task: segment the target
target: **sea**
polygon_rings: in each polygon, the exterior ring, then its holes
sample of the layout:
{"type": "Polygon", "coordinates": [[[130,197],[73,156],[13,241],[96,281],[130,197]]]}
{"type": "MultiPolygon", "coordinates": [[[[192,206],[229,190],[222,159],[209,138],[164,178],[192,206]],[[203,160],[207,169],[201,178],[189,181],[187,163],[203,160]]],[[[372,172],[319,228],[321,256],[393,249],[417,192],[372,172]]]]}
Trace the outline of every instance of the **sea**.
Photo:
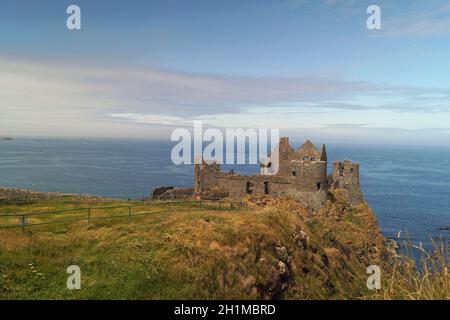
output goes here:
{"type": "MultiPolygon", "coordinates": [[[[193,185],[193,165],[174,165],[171,160],[171,151],[175,143],[169,141],[72,139],[31,139],[19,138],[11,141],[0,141],[0,185],[46,192],[78,193],[112,197],[135,198],[149,195],[154,187],[163,186],[189,187],[193,185]]],[[[374,212],[382,232],[387,238],[397,238],[400,232],[400,239],[407,239],[415,244],[430,248],[433,241],[450,238],[450,231],[446,230],[450,225],[450,147],[414,146],[398,146],[334,144],[326,144],[329,164],[334,160],[348,159],[360,163],[360,182],[366,200],[374,212]]],[[[238,166],[235,171],[245,174],[257,173],[257,166],[238,166]]],[[[293,142],[293,146],[297,147],[301,144],[293,142]]]]}

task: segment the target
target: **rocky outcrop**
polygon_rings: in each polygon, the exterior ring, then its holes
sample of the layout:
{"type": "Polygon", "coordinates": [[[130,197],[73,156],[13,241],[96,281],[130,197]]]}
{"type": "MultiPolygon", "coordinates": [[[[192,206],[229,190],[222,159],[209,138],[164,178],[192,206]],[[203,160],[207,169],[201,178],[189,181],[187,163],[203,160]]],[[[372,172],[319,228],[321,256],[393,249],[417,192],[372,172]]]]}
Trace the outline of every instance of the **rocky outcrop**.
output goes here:
{"type": "Polygon", "coordinates": [[[181,198],[188,198],[193,196],[194,192],[193,188],[177,188],[170,186],[166,186],[168,187],[161,187],[155,188],[153,192],[152,193],[152,199],[155,200],[167,200],[181,198]]]}
{"type": "Polygon", "coordinates": [[[238,289],[247,292],[250,298],[265,299],[276,299],[281,298],[294,299],[327,298],[357,295],[358,291],[365,289],[366,269],[371,264],[379,264],[383,257],[390,256],[374,216],[366,204],[353,207],[337,194],[337,198],[329,202],[327,206],[312,216],[293,199],[254,198],[246,200],[245,205],[252,211],[262,211],[261,215],[268,214],[271,220],[269,225],[274,229],[266,234],[261,234],[253,240],[254,244],[241,251],[246,253],[240,256],[240,263],[233,266],[234,273],[227,273],[226,278],[231,277],[221,283],[229,283],[222,290],[238,289]],[[362,280],[357,280],[359,275],[362,280]]]}

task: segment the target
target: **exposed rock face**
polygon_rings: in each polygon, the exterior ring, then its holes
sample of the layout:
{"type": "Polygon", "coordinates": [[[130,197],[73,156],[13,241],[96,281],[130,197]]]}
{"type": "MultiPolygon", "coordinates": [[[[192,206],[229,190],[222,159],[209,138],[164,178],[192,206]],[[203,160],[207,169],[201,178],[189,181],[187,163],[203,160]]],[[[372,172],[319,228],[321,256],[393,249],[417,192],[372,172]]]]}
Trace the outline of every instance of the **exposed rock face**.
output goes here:
{"type": "Polygon", "coordinates": [[[304,231],[302,230],[298,230],[300,231],[295,231],[293,235],[293,239],[295,243],[299,248],[306,249],[309,238],[308,234],[304,231]]]}
{"type": "Polygon", "coordinates": [[[194,190],[191,188],[177,188],[170,186],[166,186],[168,187],[156,187],[152,193],[152,199],[158,200],[157,199],[165,200],[170,199],[183,198],[190,197],[194,195],[194,190]]]}
{"type": "Polygon", "coordinates": [[[276,257],[282,261],[287,261],[289,256],[287,251],[286,247],[279,245],[275,247],[276,257]]]}
{"type": "Polygon", "coordinates": [[[399,246],[397,242],[393,239],[386,239],[386,249],[390,256],[395,257],[393,258],[397,258],[399,257],[398,252],[399,246]]]}
{"type": "Polygon", "coordinates": [[[250,195],[267,195],[275,198],[288,197],[294,198],[304,207],[316,211],[325,206],[327,202],[328,190],[343,189],[351,205],[356,205],[364,201],[359,186],[359,165],[348,161],[335,163],[333,174],[333,180],[329,181],[327,174],[327,155],[325,145],[322,146],[320,152],[312,142],[308,140],[296,151],[290,146],[288,138],[283,137],[271,156],[261,165],[261,173],[254,176],[245,176],[230,172],[222,172],[219,164],[203,162],[202,164],[196,164],[194,168],[194,190],[196,194],[202,195],[215,188],[220,188],[232,198],[238,199],[250,195]],[[274,174],[267,175],[274,167],[278,168],[274,174]]]}
{"type": "MultiPolygon", "coordinates": [[[[341,193],[336,194],[335,199],[312,216],[297,202],[291,199],[275,199],[264,201],[256,201],[253,206],[249,203],[249,211],[273,212],[270,225],[275,229],[266,235],[262,234],[255,239],[250,240],[254,245],[247,244],[247,249],[239,249],[243,253],[233,267],[234,274],[227,272],[228,289],[245,290],[249,298],[268,299],[286,298],[291,299],[300,299],[341,297],[343,287],[349,286],[349,295],[357,293],[365,288],[366,268],[372,264],[379,264],[383,256],[389,255],[375,218],[365,203],[355,207],[350,205],[341,193]],[[361,282],[357,284],[355,282],[360,276],[361,282]],[[354,288],[355,292],[350,293],[354,288]]],[[[226,251],[238,252],[230,248],[226,251]]],[[[239,248],[246,244],[238,243],[239,248]]]]}
{"type": "Polygon", "coordinates": [[[152,195],[152,196],[154,199],[158,198],[168,191],[171,190],[175,189],[174,188],[173,186],[160,186],[162,187],[157,187],[153,190],[152,195]]]}

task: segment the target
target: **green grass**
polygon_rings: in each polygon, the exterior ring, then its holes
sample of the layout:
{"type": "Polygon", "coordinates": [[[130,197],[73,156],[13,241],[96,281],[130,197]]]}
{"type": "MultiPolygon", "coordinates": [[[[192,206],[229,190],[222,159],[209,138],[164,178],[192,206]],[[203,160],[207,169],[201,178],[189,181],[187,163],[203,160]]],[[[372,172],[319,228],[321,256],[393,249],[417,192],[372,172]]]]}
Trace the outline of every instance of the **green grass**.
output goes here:
{"type": "Polygon", "coordinates": [[[360,218],[356,215],[352,213],[347,213],[344,217],[344,221],[346,221],[354,224],[358,226],[361,226],[362,224],[362,222],[360,218]]]}
{"type": "Polygon", "coordinates": [[[217,208],[229,209],[231,204],[227,203],[219,204],[205,201],[200,204],[199,202],[178,202],[171,203],[155,201],[151,202],[129,201],[124,201],[84,203],[71,203],[54,201],[50,202],[27,204],[2,206],[0,213],[0,228],[3,226],[14,226],[21,225],[21,218],[23,214],[27,214],[28,219],[27,224],[31,225],[36,224],[58,222],[63,222],[66,220],[73,220],[82,219],[91,220],[120,217],[126,217],[130,215],[139,215],[170,210],[177,211],[182,210],[184,211],[213,208],[217,208]]]}
{"type": "MultiPolygon", "coordinates": [[[[342,210],[343,203],[332,204],[309,220],[296,213],[297,208],[288,202],[276,206],[244,208],[232,211],[221,211],[205,203],[202,212],[196,203],[171,204],[173,211],[153,213],[125,218],[98,220],[29,227],[23,233],[21,229],[0,229],[0,299],[268,299],[273,298],[296,299],[355,299],[448,298],[448,275],[444,265],[440,265],[425,278],[402,264],[392,264],[382,259],[383,241],[370,210],[365,206],[350,210],[342,210]],[[383,271],[383,290],[373,293],[366,288],[366,267],[371,264],[381,264],[383,271]],[[71,265],[81,266],[81,290],[68,290],[66,268],[71,265]],[[289,255],[289,274],[284,278],[278,275],[279,258],[275,249],[278,245],[285,247],[289,255]],[[304,230],[309,236],[307,248],[300,247],[292,235],[304,230]]],[[[0,225],[2,220],[1,214],[16,212],[38,212],[112,205],[112,203],[68,203],[49,202],[15,206],[0,206],[0,225]]],[[[122,209],[96,209],[99,216],[116,216],[123,213],[122,209]]],[[[149,207],[144,205],[133,212],[150,211],[149,207]]],[[[60,214],[38,219],[55,219],[60,214]]],[[[167,203],[159,205],[167,207],[167,203]]]]}
{"type": "MultiPolygon", "coordinates": [[[[130,219],[93,220],[88,226],[87,221],[30,227],[26,227],[24,234],[21,229],[10,229],[0,230],[0,299],[28,298],[33,299],[118,299],[122,298],[143,299],[194,298],[200,296],[210,297],[211,283],[201,271],[206,267],[201,265],[203,252],[194,241],[183,241],[183,237],[195,236],[198,232],[192,228],[192,224],[217,224],[221,227],[225,219],[223,211],[207,211],[212,206],[208,203],[202,203],[204,211],[199,211],[197,204],[187,203],[183,204],[171,204],[171,209],[184,211],[162,212],[139,216],[134,216],[130,219]],[[83,290],[66,290],[66,267],[72,264],[78,265],[82,268],[83,290]],[[191,229],[188,235],[184,235],[187,229],[191,229]]],[[[1,214],[15,212],[38,212],[89,207],[93,204],[40,203],[42,204],[22,206],[9,206],[0,209],[1,214]]],[[[94,216],[115,216],[123,213],[121,209],[90,209],[94,216]]],[[[71,218],[72,213],[62,213],[39,216],[39,222],[49,220],[71,218]]],[[[162,203],[149,209],[147,205],[137,208],[133,208],[133,212],[167,210],[168,203],[162,203]]],[[[215,269],[214,265],[207,264],[210,275],[215,269]]],[[[94,204],[104,206],[109,203],[94,204]]]]}

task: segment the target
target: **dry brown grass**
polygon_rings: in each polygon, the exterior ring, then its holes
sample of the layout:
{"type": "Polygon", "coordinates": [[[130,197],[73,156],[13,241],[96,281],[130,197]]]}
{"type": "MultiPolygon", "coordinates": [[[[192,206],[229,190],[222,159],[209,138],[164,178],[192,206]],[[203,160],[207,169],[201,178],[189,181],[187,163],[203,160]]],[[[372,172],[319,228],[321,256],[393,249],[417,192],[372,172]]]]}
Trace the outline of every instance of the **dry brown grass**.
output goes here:
{"type": "Polygon", "coordinates": [[[236,211],[219,211],[213,210],[157,213],[118,220],[84,221],[74,223],[30,228],[23,235],[21,230],[0,230],[0,298],[65,299],[250,299],[261,298],[316,299],[449,299],[448,262],[448,247],[429,257],[425,273],[418,273],[407,264],[399,262],[383,265],[381,258],[383,240],[370,209],[364,205],[350,209],[340,202],[331,203],[328,208],[311,217],[292,200],[267,202],[266,198],[257,203],[249,203],[249,207],[236,211]],[[83,273],[83,290],[74,293],[65,290],[66,267],[71,264],[79,264],[83,273]],[[383,286],[381,291],[371,293],[366,287],[366,268],[370,264],[382,264],[383,286]],[[285,247],[289,255],[289,275],[282,288],[277,277],[279,259],[275,249],[278,245],[285,247]],[[299,247],[293,236],[300,229],[309,235],[307,248],[299,247]],[[37,279],[30,273],[30,264],[46,277],[37,279]]]}
{"type": "Polygon", "coordinates": [[[369,298],[388,300],[396,299],[409,300],[435,300],[437,299],[450,300],[450,276],[448,271],[448,267],[450,262],[449,249],[449,244],[442,241],[437,243],[433,242],[434,249],[429,253],[423,252],[420,261],[420,266],[416,266],[414,260],[404,259],[398,259],[391,264],[385,264],[383,271],[384,275],[381,289],[368,297],[369,298]]]}

